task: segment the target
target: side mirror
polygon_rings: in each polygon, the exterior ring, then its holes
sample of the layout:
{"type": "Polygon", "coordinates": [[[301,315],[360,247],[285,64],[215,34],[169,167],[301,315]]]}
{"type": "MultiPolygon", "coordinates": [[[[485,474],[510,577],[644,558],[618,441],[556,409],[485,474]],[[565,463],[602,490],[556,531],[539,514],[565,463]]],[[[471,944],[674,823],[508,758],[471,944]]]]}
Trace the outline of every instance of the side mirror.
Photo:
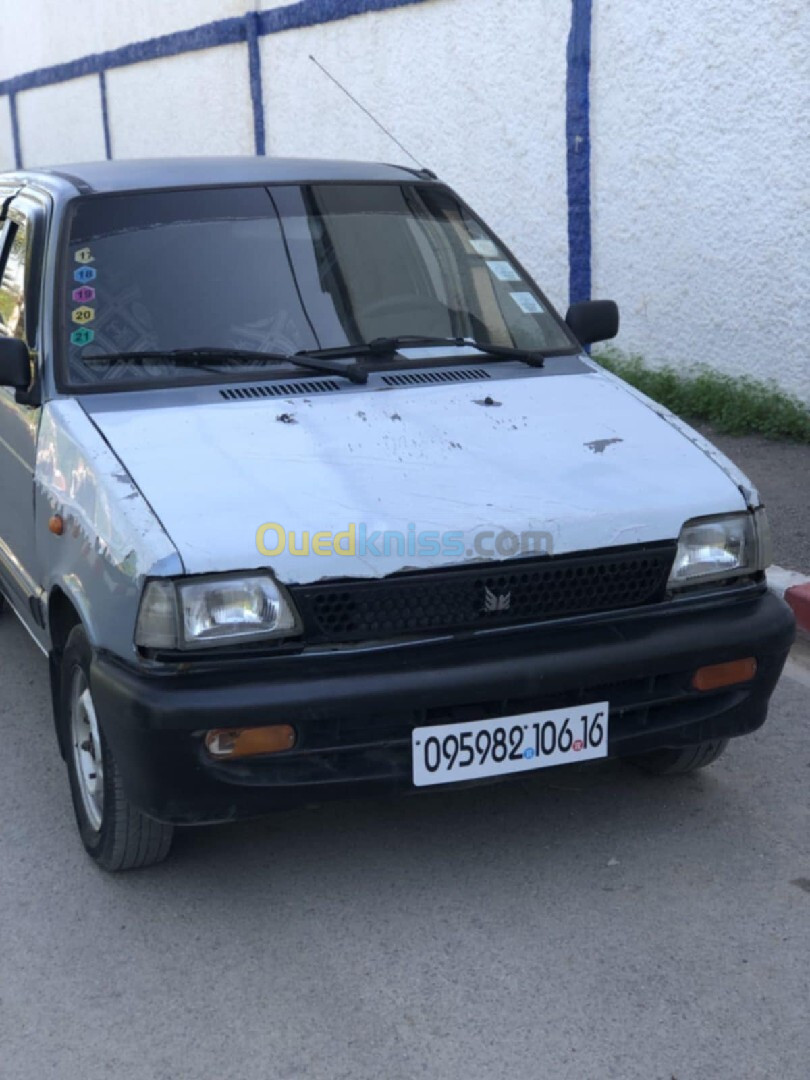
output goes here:
{"type": "Polygon", "coordinates": [[[17,338],[0,337],[0,386],[11,387],[17,390],[27,390],[31,382],[31,365],[28,347],[21,339],[17,338]]]}
{"type": "Polygon", "coordinates": [[[565,320],[568,326],[583,346],[615,338],[619,329],[619,310],[615,302],[610,300],[591,301],[574,303],[568,309],[565,320]]]}

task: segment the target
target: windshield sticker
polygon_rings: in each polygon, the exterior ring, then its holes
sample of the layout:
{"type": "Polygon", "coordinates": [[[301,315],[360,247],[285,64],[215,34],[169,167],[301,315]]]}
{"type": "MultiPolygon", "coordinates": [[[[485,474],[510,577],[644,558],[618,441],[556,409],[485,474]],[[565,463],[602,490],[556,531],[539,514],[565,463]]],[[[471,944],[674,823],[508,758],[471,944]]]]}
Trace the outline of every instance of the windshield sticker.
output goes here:
{"type": "Polygon", "coordinates": [[[75,270],[73,276],[76,281],[85,284],[95,279],[97,275],[95,268],[87,266],[81,266],[75,270]]]}
{"type": "Polygon", "coordinates": [[[94,288],[89,286],[80,286],[72,291],[71,295],[74,302],[79,303],[87,303],[95,299],[96,292],[94,288]]]}
{"type": "Polygon", "coordinates": [[[92,342],[95,336],[94,330],[82,327],[73,331],[70,336],[70,340],[73,345],[80,346],[84,346],[92,342]]]}
{"type": "Polygon", "coordinates": [[[85,306],[81,306],[73,310],[71,317],[73,322],[83,324],[93,321],[95,317],[95,309],[85,306]]]}
{"type": "Polygon", "coordinates": [[[520,275],[508,261],[501,260],[495,261],[488,261],[486,265],[496,278],[501,281],[520,281],[520,275]]]}
{"type": "Polygon", "coordinates": [[[542,306],[532,294],[528,292],[511,292],[510,296],[520,309],[526,314],[542,314],[544,310],[542,306]]]}
{"type": "Polygon", "coordinates": [[[494,242],[487,238],[475,238],[470,241],[473,248],[479,255],[485,258],[497,258],[499,252],[497,247],[494,242]]]}
{"type": "Polygon", "coordinates": [[[85,247],[76,251],[74,255],[75,261],[83,264],[87,264],[93,262],[94,258],[89,247],[85,247]]]}

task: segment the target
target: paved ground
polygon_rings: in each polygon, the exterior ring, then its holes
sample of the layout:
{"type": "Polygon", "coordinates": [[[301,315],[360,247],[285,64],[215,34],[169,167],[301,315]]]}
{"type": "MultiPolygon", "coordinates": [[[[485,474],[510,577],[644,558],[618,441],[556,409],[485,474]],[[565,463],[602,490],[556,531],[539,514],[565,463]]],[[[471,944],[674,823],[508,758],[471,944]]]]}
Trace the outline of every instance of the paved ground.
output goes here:
{"type": "Polygon", "coordinates": [[[660,1080],[804,1080],[810,1068],[808,959],[810,955],[810,726],[807,708],[810,668],[796,664],[778,691],[771,721],[759,734],[738,743],[709,772],[681,781],[651,781],[615,763],[545,775],[543,780],[384,804],[352,804],[285,815],[265,822],[184,833],[171,862],[152,871],[107,878],[87,861],[74,834],[66,782],[50,730],[44,662],[16,622],[6,616],[0,623],[0,1071],[1,1080],[211,1080],[306,1078],[310,1080],[501,1080],[660,1080]]]}
{"type": "Polygon", "coordinates": [[[810,446],[773,441],[755,435],[742,437],[721,435],[705,424],[694,424],[751,477],[761,494],[767,507],[774,537],[774,562],[786,568],[810,574],[810,446]]]}

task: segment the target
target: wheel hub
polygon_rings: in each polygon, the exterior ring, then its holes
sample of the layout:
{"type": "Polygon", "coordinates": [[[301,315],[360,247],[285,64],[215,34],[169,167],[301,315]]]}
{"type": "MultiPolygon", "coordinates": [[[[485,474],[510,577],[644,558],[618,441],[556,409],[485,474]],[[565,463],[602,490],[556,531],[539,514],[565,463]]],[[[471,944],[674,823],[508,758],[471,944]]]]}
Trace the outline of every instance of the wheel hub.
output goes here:
{"type": "Polygon", "coordinates": [[[80,668],[74,674],[71,697],[71,743],[76,776],[84,810],[91,828],[99,832],[103,820],[104,798],[104,780],[102,750],[99,729],[92,697],[85,674],[80,668]]]}

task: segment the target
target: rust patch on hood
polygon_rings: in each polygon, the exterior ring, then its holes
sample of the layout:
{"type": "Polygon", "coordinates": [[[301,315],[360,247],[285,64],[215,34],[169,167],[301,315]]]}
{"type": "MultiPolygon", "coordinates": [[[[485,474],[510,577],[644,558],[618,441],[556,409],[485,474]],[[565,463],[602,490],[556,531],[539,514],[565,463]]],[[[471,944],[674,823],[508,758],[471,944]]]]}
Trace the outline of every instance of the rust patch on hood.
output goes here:
{"type": "Polygon", "coordinates": [[[598,439],[582,444],[596,454],[600,454],[604,452],[607,447],[613,444],[620,443],[624,441],[623,439],[616,437],[602,439],[598,439]]]}

